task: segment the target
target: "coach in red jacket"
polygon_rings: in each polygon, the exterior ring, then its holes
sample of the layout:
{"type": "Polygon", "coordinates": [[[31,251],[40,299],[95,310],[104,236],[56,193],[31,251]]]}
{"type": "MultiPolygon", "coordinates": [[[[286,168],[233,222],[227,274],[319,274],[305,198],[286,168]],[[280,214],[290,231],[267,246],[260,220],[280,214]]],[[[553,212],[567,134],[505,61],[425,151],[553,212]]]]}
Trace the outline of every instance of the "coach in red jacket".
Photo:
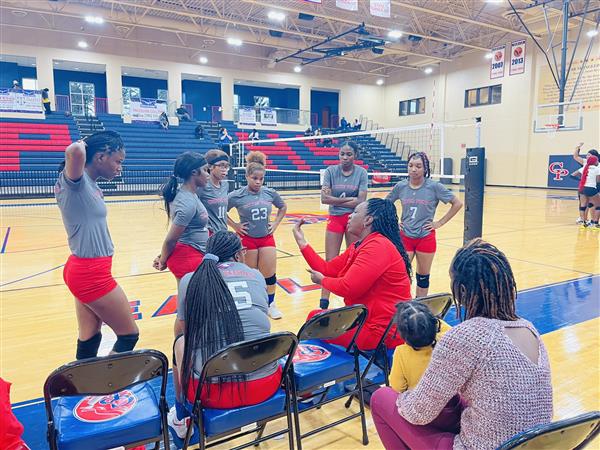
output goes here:
{"type": "MultiPolygon", "coordinates": [[[[410,261],[401,241],[396,210],[391,201],[373,198],[358,205],[350,217],[347,227],[349,232],[359,236],[359,240],[349,246],[345,252],[329,261],[322,259],[308,243],[301,228],[303,221],[297,223],[293,231],[297,243],[305,259],[311,268],[311,280],[337,295],[343,296],[345,305],[364,304],[368,310],[367,319],[356,341],[359,349],[368,350],[375,348],[395,312],[397,302],[411,300],[410,283],[410,261]]],[[[329,342],[340,345],[348,345],[354,332],[351,331],[329,342]]],[[[392,330],[386,340],[386,344],[390,349],[403,342],[392,330]]],[[[312,311],[309,317],[319,312],[312,311]]]]}

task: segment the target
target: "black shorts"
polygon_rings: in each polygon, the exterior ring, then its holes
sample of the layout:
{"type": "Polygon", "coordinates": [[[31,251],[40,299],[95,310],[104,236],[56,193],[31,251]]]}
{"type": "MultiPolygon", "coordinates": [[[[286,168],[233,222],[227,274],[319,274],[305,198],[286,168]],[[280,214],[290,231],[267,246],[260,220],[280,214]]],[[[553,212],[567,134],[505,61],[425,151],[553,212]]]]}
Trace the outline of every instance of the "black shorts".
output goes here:
{"type": "Polygon", "coordinates": [[[592,197],[598,194],[599,190],[596,186],[596,188],[592,187],[584,187],[582,191],[580,193],[585,196],[588,197],[592,197]]]}

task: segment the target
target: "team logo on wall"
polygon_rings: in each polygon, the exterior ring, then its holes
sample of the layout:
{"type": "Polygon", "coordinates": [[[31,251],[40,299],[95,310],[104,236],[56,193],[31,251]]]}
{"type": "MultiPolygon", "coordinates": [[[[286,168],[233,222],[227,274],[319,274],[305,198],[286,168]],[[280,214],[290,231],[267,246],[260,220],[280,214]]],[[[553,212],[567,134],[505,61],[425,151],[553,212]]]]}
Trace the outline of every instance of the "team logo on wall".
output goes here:
{"type": "Polygon", "coordinates": [[[331,352],[321,346],[309,344],[299,344],[293,359],[294,364],[300,363],[315,362],[323,361],[331,356],[331,352]]]}
{"type": "Polygon", "coordinates": [[[124,390],[118,393],[102,396],[87,396],[78,402],[73,411],[73,415],[81,421],[94,423],[111,421],[122,417],[131,411],[135,406],[137,402],[137,398],[130,390],[124,390]]]}
{"type": "Polygon", "coordinates": [[[554,174],[554,176],[553,180],[558,181],[562,181],[563,177],[565,177],[569,174],[569,170],[568,170],[563,167],[563,163],[564,162],[561,161],[557,162],[553,162],[549,165],[549,169],[548,169],[550,173],[554,174]]]}

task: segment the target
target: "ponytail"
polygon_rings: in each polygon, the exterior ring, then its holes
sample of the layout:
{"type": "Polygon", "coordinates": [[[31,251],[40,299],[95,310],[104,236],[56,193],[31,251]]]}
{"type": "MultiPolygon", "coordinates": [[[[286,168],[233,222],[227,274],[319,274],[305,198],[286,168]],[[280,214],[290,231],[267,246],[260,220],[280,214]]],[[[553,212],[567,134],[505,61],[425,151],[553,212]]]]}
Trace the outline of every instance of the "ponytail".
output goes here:
{"type": "Polygon", "coordinates": [[[174,165],[173,174],[168,178],[160,189],[160,194],[164,200],[165,210],[167,214],[168,218],[170,218],[170,204],[176,197],[178,190],[178,178],[181,178],[184,182],[188,180],[194,171],[207,164],[206,159],[201,154],[194,152],[186,152],[179,155],[175,161],[174,165]]]}
{"type": "Polygon", "coordinates": [[[589,167],[592,165],[597,165],[599,160],[597,156],[591,155],[589,155],[586,160],[586,163],[582,172],[582,174],[581,179],[579,183],[578,190],[581,194],[583,190],[588,176],[589,171],[589,167]]]}

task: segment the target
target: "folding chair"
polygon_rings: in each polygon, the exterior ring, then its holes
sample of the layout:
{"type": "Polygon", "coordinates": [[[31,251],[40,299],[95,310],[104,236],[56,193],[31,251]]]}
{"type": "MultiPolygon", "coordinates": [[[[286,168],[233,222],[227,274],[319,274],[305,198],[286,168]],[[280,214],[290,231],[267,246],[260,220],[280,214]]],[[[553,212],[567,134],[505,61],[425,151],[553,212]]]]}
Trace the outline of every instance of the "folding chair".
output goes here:
{"type": "Polygon", "coordinates": [[[293,370],[293,396],[294,418],[296,430],[296,439],[298,450],[302,449],[302,439],[360,416],[363,435],[363,445],[368,445],[368,439],[359,363],[359,351],[355,344],[355,340],[363,325],[367,315],[367,309],[362,305],[354,305],[322,312],[314,316],[303,325],[298,333],[299,351],[294,359],[293,370]],[[360,412],[348,416],[329,424],[302,434],[299,419],[300,412],[308,411],[352,394],[358,395],[360,406],[360,412]],[[334,339],[350,330],[354,330],[354,334],[346,350],[335,346],[324,341],[334,339]],[[356,388],[348,392],[343,391],[329,396],[330,387],[349,379],[356,379],[356,388]],[[303,403],[301,409],[299,397],[303,403]],[[310,405],[305,402],[313,400],[310,405]]]}
{"type": "Polygon", "coordinates": [[[496,450],[506,450],[519,448],[541,450],[551,450],[559,448],[565,450],[579,450],[584,448],[593,441],[600,431],[600,411],[594,411],[571,418],[534,427],[514,436],[499,446],[496,450]]]}
{"type": "Polygon", "coordinates": [[[265,337],[232,344],[212,356],[203,366],[193,404],[186,405],[191,414],[191,419],[183,445],[183,449],[187,449],[190,444],[197,439],[200,450],[227,442],[257,432],[257,436],[254,440],[236,447],[236,450],[255,445],[279,435],[288,434],[290,450],[294,448],[292,418],[291,414],[290,369],[298,341],[295,335],[289,332],[278,332],[265,337]],[[228,409],[214,409],[203,407],[201,399],[201,393],[204,384],[215,377],[246,375],[275,362],[279,363],[282,358],[286,359],[283,369],[280,387],[272,397],[259,404],[228,409]],[[283,416],[287,416],[287,428],[275,432],[263,437],[263,434],[267,423],[283,416]]]}
{"type": "Polygon", "coordinates": [[[426,304],[429,308],[433,315],[434,315],[438,318],[443,320],[452,305],[453,299],[452,295],[449,293],[440,293],[438,294],[433,294],[425,297],[415,298],[415,301],[426,304]]]}
{"type": "Polygon", "coordinates": [[[167,382],[168,360],[164,354],[155,350],[138,350],[73,362],[62,366],[50,374],[44,385],[44,398],[47,417],[47,437],[50,449],[72,450],[86,448],[110,448],[119,447],[130,448],[154,442],[156,450],[162,440],[165,448],[169,449],[169,437],[167,425],[167,415],[168,407],[165,396],[167,382]],[[161,378],[161,387],[159,397],[149,381],[161,378]]]}

